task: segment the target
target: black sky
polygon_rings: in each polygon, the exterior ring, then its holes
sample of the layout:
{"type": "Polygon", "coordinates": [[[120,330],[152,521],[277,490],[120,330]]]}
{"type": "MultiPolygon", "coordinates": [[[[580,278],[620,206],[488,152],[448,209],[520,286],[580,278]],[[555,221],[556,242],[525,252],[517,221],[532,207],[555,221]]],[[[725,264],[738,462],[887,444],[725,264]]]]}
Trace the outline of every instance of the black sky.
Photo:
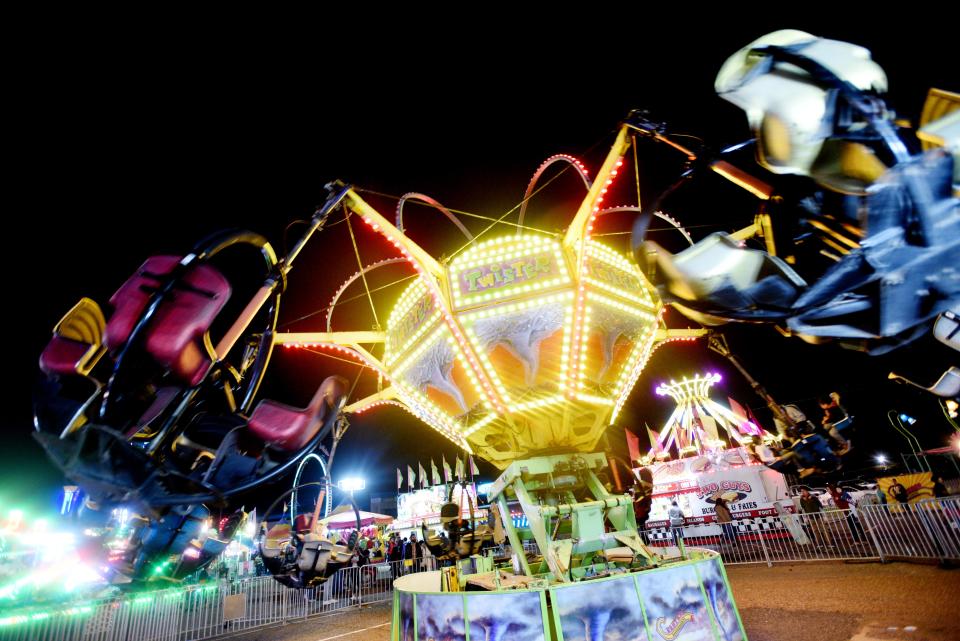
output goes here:
{"type": "MultiPolygon", "coordinates": [[[[677,131],[699,135],[717,149],[748,137],[744,115],[713,95],[713,76],[726,57],[761,34],[786,26],[865,45],[888,73],[893,107],[915,119],[929,85],[957,90],[954,40],[945,24],[925,33],[923,42],[905,39],[887,19],[881,29],[852,28],[814,17],[787,22],[755,17],[732,26],[691,28],[636,13],[587,29],[571,14],[567,28],[548,31],[484,18],[477,35],[467,35],[467,25],[433,30],[400,26],[370,31],[360,22],[353,38],[339,36],[335,19],[317,26],[314,34],[205,31],[146,36],[136,30],[108,37],[50,34],[34,43],[28,64],[16,68],[8,95],[12,201],[7,208],[8,302],[3,319],[8,348],[2,428],[8,443],[0,452],[0,505],[19,501],[40,504],[60,482],[29,437],[31,386],[37,375],[36,359],[58,317],[84,294],[103,302],[146,256],[160,252],[184,252],[204,234],[223,227],[245,227],[264,233],[280,250],[287,223],[308,216],[324,196],[323,184],[336,177],[388,195],[420,190],[457,209],[499,216],[520,200],[529,177],[543,159],[557,151],[583,155],[595,169],[618,122],[631,108],[647,108],[677,131]]],[[[923,416],[930,426],[927,446],[939,445],[945,431],[932,399],[885,382],[886,372],[929,357],[922,345],[892,359],[878,359],[781,339],[768,329],[737,328],[730,341],[750,369],[780,400],[811,404],[814,396],[838,388],[862,420],[861,432],[884,448],[895,442],[882,416],[891,406],[923,416]]],[[[378,489],[392,490],[394,470],[444,452],[452,459],[454,448],[398,410],[386,410],[355,421],[337,464],[365,474],[378,489]]],[[[356,269],[348,235],[316,243],[296,266],[283,311],[288,329],[320,329],[319,317],[291,325],[289,321],[326,305],[339,283],[356,269]]],[[[701,347],[662,348],[635,390],[624,425],[658,427],[670,409],[651,393],[656,381],[710,368],[726,373],[722,389],[754,408],[762,405],[730,367],[701,347]]],[[[318,356],[279,355],[264,394],[291,403],[304,403],[318,382],[336,365],[318,356]]],[[[711,183],[708,210],[676,212],[685,223],[735,226],[751,219],[750,203],[726,186],[711,183]]],[[[438,252],[454,249],[456,238],[442,219],[422,212],[422,220],[411,214],[411,234],[438,252]]],[[[655,193],[679,166],[675,154],[656,147],[644,157],[644,193],[655,193]]],[[[345,308],[338,329],[371,323],[362,308],[345,308]]],[[[371,236],[360,235],[361,252],[367,260],[388,254],[371,236]]],[[[395,203],[371,198],[390,217],[395,203]]],[[[612,429],[610,436],[622,448],[621,432],[612,429]]]]}

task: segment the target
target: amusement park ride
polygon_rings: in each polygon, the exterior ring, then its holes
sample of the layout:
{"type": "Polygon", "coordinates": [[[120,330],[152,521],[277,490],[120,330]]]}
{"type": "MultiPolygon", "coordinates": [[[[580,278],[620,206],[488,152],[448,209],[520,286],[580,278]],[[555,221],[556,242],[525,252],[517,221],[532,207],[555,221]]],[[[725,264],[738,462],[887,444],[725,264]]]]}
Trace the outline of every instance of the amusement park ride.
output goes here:
{"type": "MultiPolygon", "coordinates": [[[[960,311],[960,201],[954,196],[957,154],[960,96],[934,91],[918,138],[931,149],[918,154],[910,132],[900,130],[880,97],[886,78],[863,48],[792,31],[770,34],[729,58],[716,81],[719,94],[745,110],[756,134],[759,164],[773,173],[809,176],[820,195],[789,211],[774,187],[717,158],[702,159],[640,113],[629,114],[594,178],[571,156],[554,156],[534,176],[523,202],[526,207],[545,168],[557,162],[579,175],[588,190],[565,232],[555,236],[518,225],[516,234],[478,240],[440,203],[415,195],[452,219],[470,240],[462,251],[440,261],[403,233],[402,204],[391,222],[349,186],[335,182],[301,240],[281,259],[263,237],[250,232],[228,232],[209,238],[184,256],[152,256],[110,299],[111,314],[85,298],[63,318],[39,361],[49,385],[37,402],[36,437],[65,474],[86,489],[86,517],[106,534],[111,506],[123,503],[139,513],[139,545],[111,572],[130,579],[147,579],[161,566],[166,577],[180,579],[214,559],[243,519],[243,496],[290,473],[335,435],[342,436],[347,415],[398,404],[458,446],[503,470],[488,496],[508,516],[507,500],[520,502],[530,527],[520,532],[507,517],[499,520],[514,551],[533,538],[540,555],[515,554],[512,573],[483,562],[447,587],[461,589],[518,587],[539,594],[594,579],[626,580],[642,594],[672,571],[703,585],[714,624],[729,638],[719,594],[727,589],[718,558],[692,550],[685,561],[663,558],[643,545],[628,496],[611,493],[597,476],[609,460],[595,449],[606,428],[616,420],[653,351],[669,341],[698,339],[709,330],[667,328],[663,315],[665,303],[705,326],[737,321],[772,323],[809,341],[840,340],[874,353],[892,349],[931,329],[951,348],[959,347],[957,315],[960,311]],[[396,258],[362,268],[348,285],[387,265],[406,265],[416,273],[380,330],[332,331],[329,318],[325,332],[277,334],[280,297],[298,254],[336,211],[362,221],[396,249],[396,258]],[[275,346],[312,346],[364,364],[378,376],[378,392],[352,399],[349,381],[334,377],[325,380],[306,409],[255,398],[275,346]],[[701,168],[709,168],[761,199],[754,224],[733,234],[717,232],[697,242],[659,208],[701,168]],[[687,155],[689,166],[677,183],[647,206],[610,207],[604,202],[636,146],[652,139],[687,155]],[[234,320],[220,317],[234,287],[219,264],[227,254],[254,256],[263,268],[263,283],[234,320]],[[630,258],[593,236],[599,217],[618,212],[636,213],[630,258]],[[683,232],[691,247],[673,256],[646,237],[651,217],[659,216],[683,232]],[[815,269],[806,259],[830,262],[811,284],[793,268],[815,269]],[[204,526],[213,508],[231,516],[214,535],[204,526]],[[794,245],[797,228],[814,241],[794,245]],[[746,246],[752,237],[761,239],[763,250],[746,246]]],[[[320,539],[294,540],[285,544],[310,561],[276,566],[291,585],[314,585],[341,565],[345,548],[320,539]]],[[[439,595],[419,594],[413,607],[405,599],[440,586],[400,580],[395,638],[405,638],[413,613],[439,595]]],[[[788,428],[793,422],[787,411],[773,407],[788,428]]],[[[561,612],[566,597],[555,594],[553,604],[561,612]]]]}

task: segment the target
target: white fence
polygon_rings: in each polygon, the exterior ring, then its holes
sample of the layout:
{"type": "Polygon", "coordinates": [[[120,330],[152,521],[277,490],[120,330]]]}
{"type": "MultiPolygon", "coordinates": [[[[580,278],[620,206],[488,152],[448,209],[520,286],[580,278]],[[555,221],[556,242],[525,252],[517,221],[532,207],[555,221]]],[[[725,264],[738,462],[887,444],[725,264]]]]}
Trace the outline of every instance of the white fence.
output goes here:
{"type": "Polygon", "coordinates": [[[921,559],[945,561],[960,561],[960,497],[926,500],[904,506],[870,506],[862,510],[864,524],[873,535],[878,554],[881,559],[921,559]]]}
{"type": "Polygon", "coordinates": [[[124,641],[128,639],[142,641],[198,641],[245,630],[286,623],[337,610],[391,599],[393,579],[405,573],[437,569],[435,559],[427,556],[415,566],[405,566],[402,561],[341,569],[320,587],[302,590],[286,588],[268,575],[229,582],[225,581],[146,592],[115,599],[37,607],[10,613],[0,613],[0,641],[124,641]]]}
{"type": "MultiPolygon", "coordinates": [[[[899,560],[960,561],[960,497],[941,499],[930,499],[908,504],[870,505],[851,510],[833,510],[810,514],[801,514],[738,520],[724,527],[714,524],[684,527],[679,535],[685,545],[709,548],[720,552],[725,564],[758,563],[846,560],[899,560]]],[[[673,534],[667,527],[648,531],[651,546],[675,545],[673,534]]]]}
{"type": "MultiPolygon", "coordinates": [[[[416,567],[404,567],[403,561],[342,569],[322,585],[305,591],[285,588],[269,576],[182,587],[131,595],[118,599],[64,604],[0,614],[0,641],[198,641],[245,630],[293,622],[328,612],[391,599],[393,579],[403,573],[436,569],[435,558],[427,557],[416,567]]],[[[905,505],[872,505],[850,510],[739,520],[723,529],[714,524],[684,528],[683,544],[720,551],[725,564],[854,560],[915,560],[960,562],[960,497],[927,500],[905,505]]],[[[652,546],[675,544],[670,530],[648,530],[652,546]]]]}

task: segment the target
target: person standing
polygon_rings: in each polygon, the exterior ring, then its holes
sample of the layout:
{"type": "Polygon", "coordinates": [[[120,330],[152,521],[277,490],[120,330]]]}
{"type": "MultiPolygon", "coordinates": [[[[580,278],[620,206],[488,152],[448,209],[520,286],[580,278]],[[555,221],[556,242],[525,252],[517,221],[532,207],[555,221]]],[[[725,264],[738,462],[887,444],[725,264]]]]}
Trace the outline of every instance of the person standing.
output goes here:
{"type": "Polygon", "coordinates": [[[812,536],[810,538],[822,545],[829,547],[833,547],[831,538],[822,521],[822,505],[819,499],[811,494],[805,487],[801,492],[800,502],[801,510],[804,514],[811,515],[805,520],[812,536]]]}
{"type": "Polygon", "coordinates": [[[411,533],[409,541],[404,546],[403,555],[404,565],[407,566],[407,560],[411,561],[409,572],[419,572],[420,566],[423,556],[423,550],[422,543],[418,541],[416,533],[411,533]]]}
{"type": "Polygon", "coordinates": [[[879,505],[886,505],[887,501],[886,495],[883,489],[879,484],[879,480],[876,480],[877,486],[875,492],[876,496],[876,500],[879,505]]]}
{"type": "Polygon", "coordinates": [[[735,544],[736,542],[736,532],[728,502],[719,494],[714,496],[714,505],[717,521],[721,526],[723,540],[735,544]]]}
{"type": "Polygon", "coordinates": [[[392,577],[395,579],[401,574],[400,567],[402,565],[403,549],[403,544],[397,532],[392,532],[389,541],[388,546],[387,559],[390,563],[392,577]]]}
{"type": "Polygon", "coordinates": [[[854,541],[860,542],[861,538],[862,528],[852,508],[852,498],[848,491],[838,488],[833,482],[828,482],[826,487],[833,501],[836,508],[845,512],[845,516],[848,526],[854,541]]]}
{"type": "Polygon", "coordinates": [[[803,513],[818,513],[822,510],[822,506],[819,500],[815,497],[805,488],[801,491],[800,500],[800,505],[803,513]]]}
{"type": "Polygon", "coordinates": [[[682,528],[685,520],[685,516],[678,504],[676,500],[672,500],[671,506],[668,510],[668,516],[670,521],[672,537],[675,545],[680,548],[680,540],[682,537],[682,528]]]}
{"type": "Polygon", "coordinates": [[[637,525],[638,531],[645,543],[647,542],[646,525],[652,505],[652,495],[648,488],[639,483],[635,483],[632,489],[633,510],[637,525]]]}
{"type": "Polygon", "coordinates": [[[949,495],[944,481],[942,477],[936,477],[933,487],[933,493],[935,498],[943,498],[949,495]]]}

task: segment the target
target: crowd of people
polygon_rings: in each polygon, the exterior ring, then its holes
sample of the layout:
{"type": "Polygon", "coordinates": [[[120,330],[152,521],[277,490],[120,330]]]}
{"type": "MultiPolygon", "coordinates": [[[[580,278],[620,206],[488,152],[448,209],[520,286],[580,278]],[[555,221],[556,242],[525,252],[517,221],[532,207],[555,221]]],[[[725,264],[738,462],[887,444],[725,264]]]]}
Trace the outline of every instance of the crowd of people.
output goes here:
{"type": "Polygon", "coordinates": [[[429,551],[422,541],[418,540],[416,532],[412,532],[409,536],[402,536],[397,532],[391,532],[387,542],[387,560],[393,564],[393,571],[395,576],[406,571],[415,572],[419,570],[425,556],[429,551]],[[402,561],[403,563],[396,563],[402,561]]]}

